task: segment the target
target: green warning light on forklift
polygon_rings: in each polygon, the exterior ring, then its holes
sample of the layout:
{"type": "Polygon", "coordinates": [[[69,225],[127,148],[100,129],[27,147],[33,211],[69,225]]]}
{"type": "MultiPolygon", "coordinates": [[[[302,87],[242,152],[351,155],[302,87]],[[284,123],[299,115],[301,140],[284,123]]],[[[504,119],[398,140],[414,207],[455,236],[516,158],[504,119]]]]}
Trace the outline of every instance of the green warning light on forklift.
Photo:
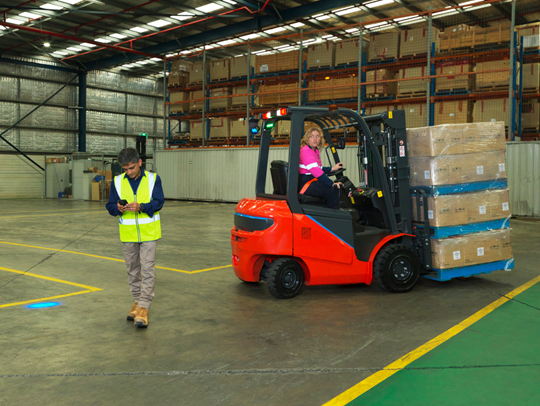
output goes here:
{"type": "Polygon", "coordinates": [[[148,133],[140,133],[140,137],[141,136],[148,138],[148,133]]]}
{"type": "Polygon", "coordinates": [[[265,126],[266,129],[272,129],[274,127],[274,123],[267,123],[265,126]]]}

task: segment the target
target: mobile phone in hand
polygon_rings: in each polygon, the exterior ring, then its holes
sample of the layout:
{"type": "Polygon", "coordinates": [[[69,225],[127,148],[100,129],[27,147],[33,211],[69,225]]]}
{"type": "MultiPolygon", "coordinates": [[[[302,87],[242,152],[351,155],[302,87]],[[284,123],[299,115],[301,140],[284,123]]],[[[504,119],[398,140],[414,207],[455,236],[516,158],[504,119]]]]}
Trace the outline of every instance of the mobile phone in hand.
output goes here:
{"type": "Polygon", "coordinates": [[[118,203],[123,206],[126,206],[128,204],[127,200],[123,199],[121,200],[119,200],[118,203]]]}

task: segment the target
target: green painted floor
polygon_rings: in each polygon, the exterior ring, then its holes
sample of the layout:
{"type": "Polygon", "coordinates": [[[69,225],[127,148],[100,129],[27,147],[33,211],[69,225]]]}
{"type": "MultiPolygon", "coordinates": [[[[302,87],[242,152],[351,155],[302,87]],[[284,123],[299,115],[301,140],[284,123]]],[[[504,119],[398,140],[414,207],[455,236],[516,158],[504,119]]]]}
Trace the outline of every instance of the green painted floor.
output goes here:
{"type": "Polygon", "coordinates": [[[490,405],[539,405],[540,394],[540,282],[530,288],[496,309],[462,332],[458,334],[351,402],[347,405],[439,405],[490,405]]]}

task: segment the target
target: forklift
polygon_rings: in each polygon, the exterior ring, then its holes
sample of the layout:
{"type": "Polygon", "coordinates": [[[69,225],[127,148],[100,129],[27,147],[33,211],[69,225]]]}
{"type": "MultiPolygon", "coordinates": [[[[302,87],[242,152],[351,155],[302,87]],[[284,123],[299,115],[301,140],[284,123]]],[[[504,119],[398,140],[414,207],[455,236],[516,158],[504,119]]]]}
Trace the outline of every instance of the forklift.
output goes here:
{"type": "MultiPolygon", "coordinates": [[[[370,284],[374,279],[383,290],[398,293],[410,291],[418,281],[420,274],[430,272],[432,264],[427,204],[417,204],[418,219],[423,208],[424,214],[422,223],[413,223],[412,198],[426,199],[425,191],[409,188],[410,169],[408,164],[405,116],[403,109],[363,117],[353,110],[342,108],[332,111],[323,107],[290,106],[263,114],[262,121],[256,183],[256,197],[242,199],[236,207],[231,237],[233,268],[237,277],[246,283],[265,281],[271,294],[278,298],[292,298],[298,294],[303,285],[356,284],[370,284]],[[344,175],[345,167],[329,174],[344,185],[340,190],[340,206],[336,209],[323,207],[321,199],[299,193],[299,164],[301,141],[304,134],[304,124],[320,128],[335,164],[341,162],[337,150],[345,148],[345,138],[337,137],[335,143],[331,131],[356,132],[357,136],[360,185],[356,186],[344,175]],[[280,120],[290,120],[291,125],[288,161],[275,160],[269,163],[272,130],[280,120]],[[273,193],[266,193],[265,188],[268,171],[272,177],[273,193]]],[[[254,134],[260,119],[253,119],[254,134]]]]}

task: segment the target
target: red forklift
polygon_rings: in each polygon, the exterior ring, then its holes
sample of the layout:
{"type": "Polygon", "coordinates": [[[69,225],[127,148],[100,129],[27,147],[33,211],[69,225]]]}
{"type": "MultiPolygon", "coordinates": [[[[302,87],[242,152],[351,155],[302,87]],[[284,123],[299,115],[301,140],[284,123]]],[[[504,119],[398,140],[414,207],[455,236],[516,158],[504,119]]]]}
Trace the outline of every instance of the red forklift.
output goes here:
{"type": "Polygon", "coordinates": [[[298,294],[303,285],[352,284],[370,284],[374,278],[382,289],[391,292],[408,292],[417,282],[421,273],[430,271],[432,265],[427,205],[417,204],[418,211],[425,210],[422,224],[413,224],[411,196],[418,199],[427,195],[421,190],[411,190],[409,186],[410,173],[406,148],[406,131],[404,110],[397,110],[363,117],[353,110],[342,108],[332,111],[327,108],[291,106],[263,114],[262,121],[256,183],[256,198],[245,198],[236,205],[231,242],[234,273],[243,282],[265,281],[271,294],[278,298],[292,298],[298,294]],[[335,130],[356,133],[358,146],[357,153],[360,184],[356,187],[344,174],[344,167],[331,174],[344,185],[340,193],[340,209],[323,208],[321,199],[298,193],[300,142],[304,134],[304,123],[317,126],[321,129],[334,164],[341,162],[337,151],[345,148],[345,137],[335,136],[335,130]],[[290,120],[291,125],[288,161],[274,160],[269,164],[272,130],[280,120],[290,120]],[[273,193],[266,193],[265,188],[268,173],[271,174],[273,193]]]}

